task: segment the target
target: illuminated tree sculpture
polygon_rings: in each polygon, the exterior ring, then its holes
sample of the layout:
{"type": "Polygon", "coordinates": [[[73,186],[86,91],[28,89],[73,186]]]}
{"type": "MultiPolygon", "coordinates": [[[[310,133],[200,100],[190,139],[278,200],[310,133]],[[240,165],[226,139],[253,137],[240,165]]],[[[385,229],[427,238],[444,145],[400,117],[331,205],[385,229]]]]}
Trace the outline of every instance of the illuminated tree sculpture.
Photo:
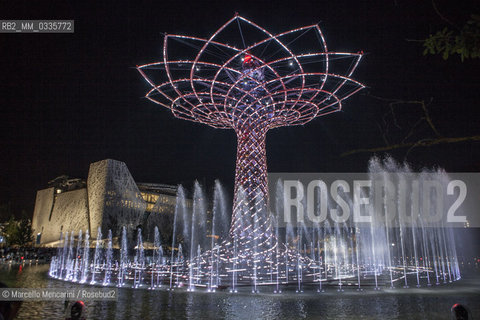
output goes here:
{"type": "Polygon", "coordinates": [[[162,61],[138,66],[138,70],[153,88],[145,95],[150,100],[170,109],[175,117],[205,124],[215,128],[235,130],[237,137],[237,153],[233,212],[230,232],[232,236],[245,242],[255,241],[256,245],[266,242],[271,235],[271,224],[267,208],[267,169],[265,139],[268,130],[283,126],[302,125],[317,117],[341,110],[342,101],[363,88],[362,84],[350,78],[362,57],[362,53],[332,52],[328,51],[323,35],[318,25],[306,26],[275,35],[241,16],[235,15],[207,39],[190,36],[165,34],[162,61]]]}

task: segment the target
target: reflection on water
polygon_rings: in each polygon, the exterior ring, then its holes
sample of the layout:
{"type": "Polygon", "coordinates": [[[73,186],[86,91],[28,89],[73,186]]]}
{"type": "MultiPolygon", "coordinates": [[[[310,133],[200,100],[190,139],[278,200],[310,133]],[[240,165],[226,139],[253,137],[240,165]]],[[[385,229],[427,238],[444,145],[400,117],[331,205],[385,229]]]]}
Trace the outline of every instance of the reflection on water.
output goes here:
{"type": "MultiPolygon", "coordinates": [[[[219,292],[215,293],[178,291],[172,292],[159,290],[155,291],[141,290],[119,289],[118,302],[86,301],[87,318],[104,319],[208,319],[216,318],[231,319],[349,319],[353,318],[376,319],[450,319],[450,307],[457,302],[467,305],[474,316],[480,315],[480,279],[469,279],[465,279],[452,285],[430,289],[426,288],[377,292],[368,289],[363,292],[347,291],[340,294],[333,288],[322,294],[286,294],[282,295],[264,294],[254,295],[246,293],[233,294],[219,292]]],[[[17,266],[1,265],[0,270],[0,280],[11,287],[49,287],[53,288],[64,287],[79,287],[80,285],[47,278],[48,265],[17,266]]],[[[65,303],[60,301],[45,301],[41,302],[24,302],[18,315],[18,319],[62,319],[65,314],[65,303]]]]}

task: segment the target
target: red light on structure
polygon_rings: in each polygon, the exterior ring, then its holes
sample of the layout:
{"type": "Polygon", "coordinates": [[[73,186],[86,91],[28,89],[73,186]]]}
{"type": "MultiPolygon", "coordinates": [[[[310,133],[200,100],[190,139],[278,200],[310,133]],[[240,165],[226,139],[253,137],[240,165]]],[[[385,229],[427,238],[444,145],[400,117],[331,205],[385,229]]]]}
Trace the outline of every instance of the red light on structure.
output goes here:
{"type": "Polygon", "coordinates": [[[22,260],[25,258],[22,256],[21,259],[22,260]]]}

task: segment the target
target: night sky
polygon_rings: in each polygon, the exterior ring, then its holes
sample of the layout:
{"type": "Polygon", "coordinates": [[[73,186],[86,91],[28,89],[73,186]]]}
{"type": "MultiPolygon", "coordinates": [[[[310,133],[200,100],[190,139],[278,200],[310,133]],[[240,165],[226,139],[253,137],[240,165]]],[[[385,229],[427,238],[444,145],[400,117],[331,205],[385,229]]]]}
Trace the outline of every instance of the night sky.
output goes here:
{"type": "MultiPolygon", "coordinates": [[[[353,77],[369,87],[345,102],[343,111],[313,121],[302,127],[287,127],[270,131],[267,137],[268,168],[270,172],[366,172],[370,152],[341,158],[341,153],[354,149],[384,146],[380,125],[389,108],[371,96],[410,100],[432,100],[429,110],[433,121],[444,136],[454,137],[479,135],[480,59],[461,62],[457,56],[445,61],[439,56],[423,56],[421,43],[407,40],[423,39],[447,25],[434,11],[431,1],[380,0],[376,1],[230,1],[187,1],[1,1],[0,19],[75,19],[75,34],[0,34],[0,203],[11,202],[15,208],[32,214],[36,190],[47,187],[48,181],[62,174],[86,179],[89,164],[107,158],[125,161],[136,182],[183,183],[190,189],[195,178],[209,186],[218,177],[232,193],[236,147],[234,132],[176,119],[169,111],[143,98],[149,86],[135,69],[137,65],[161,60],[163,32],[207,37],[237,12],[274,33],[318,22],[332,51],[364,51],[366,55],[353,77]]],[[[468,142],[413,149],[406,158],[413,168],[440,166],[450,171],[480,171],[480,142],[468,142]]],[[[480,13],[480,6],[463,1],[436,1],[439,10],[453,22],[462,25],[471,13],[480,13]]],[[[401,129],[390,127],[391,142],[399,142],[421,115],[419,106],[406,105],[396,108],[397,121],[401,129]]],[[[414,134],[420,137],[433,137],[432,131],[425,125],[420,125],[414,134]]],[[[390,152],[399,161],[405,160],[406,148],[390,152]]]]}

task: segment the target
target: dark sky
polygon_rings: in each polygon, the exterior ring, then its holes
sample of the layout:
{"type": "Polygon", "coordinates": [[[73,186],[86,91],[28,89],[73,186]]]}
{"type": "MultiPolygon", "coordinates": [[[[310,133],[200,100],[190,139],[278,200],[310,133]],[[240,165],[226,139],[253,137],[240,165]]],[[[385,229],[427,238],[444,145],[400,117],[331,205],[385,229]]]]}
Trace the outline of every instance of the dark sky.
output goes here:
{"type": "MultiPolygon", "coordinates": [[[[107,158],[125,161],[136,181],[191,185],[195,178],[210,184],[218,177],[231,191],[233,183],[236,146],[234,133],[176,119],[165,109],[142,98],[149,87],[135,69],[136,65],[161,60],[162,32],[207,37],[237,12],[274,33],[318,22],[324,33],[330,51],[362,51],[367,53],[353,77],[367,85],[368,89],[346,101],[343,111],[314,121],[303,127],[288,127],[271,131],[266,138],[269,172],[365,172],[370,153],[341,158],[340,153],[353,149],[384,145],[378,125],[389,109],[369,95],[410,100],[433,100],[430,108],[432,119],[444,136],[479,135],[479,61],[460,62],[456,56],[446,61],[436,56],[423,56],[421,44],[407,39],[422,39],[446,25],[436,13],[430,1],[379,0],[375,1],[204,1],[0,1],[0,19],[75,19],[75,34],[0,34],[0,202],[10,202],[32,213],[36,190],[46,187],[48,181],[62,174],[86,179],[89,163],[107,158]]],[[[450,171],[480,171],[480,143],[460,143],[412,150],[407,159],[414,168],[441,166],[450,171]]],[[[471,13],[480,13],[480,6],[461,1],[436,1],[439,11],[460,26],[471,13]]],[[[420,115],[418,106],[407,105],[397,108],[397,117],[402,129],[392,133],[392,142],[398,142],[420,115]]],[[[432,137],[426,126],[420,126],[416,133],[421,137],[432,137]]],[[[391,153],[402,162],[407,150],[403,149],[391,153]]]]}

